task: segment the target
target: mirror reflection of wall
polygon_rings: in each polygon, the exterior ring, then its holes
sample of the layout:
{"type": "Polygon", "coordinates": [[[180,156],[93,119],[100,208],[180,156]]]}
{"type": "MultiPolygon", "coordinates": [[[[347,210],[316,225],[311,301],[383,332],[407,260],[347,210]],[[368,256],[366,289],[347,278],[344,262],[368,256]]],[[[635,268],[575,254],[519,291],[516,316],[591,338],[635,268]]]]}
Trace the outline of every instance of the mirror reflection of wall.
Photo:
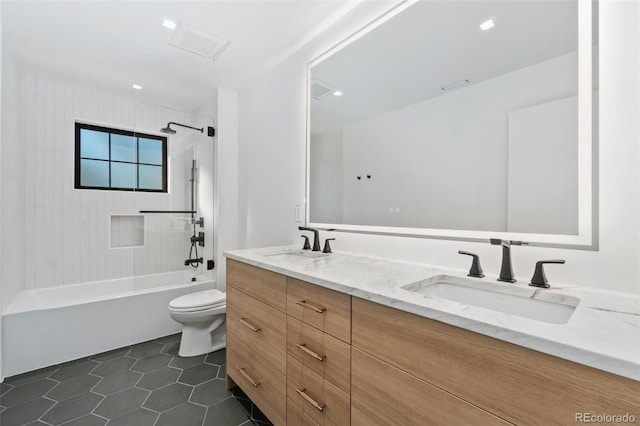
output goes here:
{"type": "Polygon", "coordinates": [[[310,179],[309,192],[310,222],[316,223],[576,235],[578,230],[578,1],[459,2],[431,1],[417,3],[311,68],[310,179]],[[491,18],[496,26],[484,31],[478,25],[491,18]]]}

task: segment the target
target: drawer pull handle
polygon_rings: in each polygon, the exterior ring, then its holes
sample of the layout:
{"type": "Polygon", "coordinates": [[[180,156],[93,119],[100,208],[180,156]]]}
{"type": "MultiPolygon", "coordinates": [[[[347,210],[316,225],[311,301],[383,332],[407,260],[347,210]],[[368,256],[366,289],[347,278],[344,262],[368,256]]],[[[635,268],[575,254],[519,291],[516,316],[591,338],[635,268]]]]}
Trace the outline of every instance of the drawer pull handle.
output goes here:
{"type": "Polygon", "coordinates": [[[250,329],[255,332],[259,332],[261,329],[254,326],[245,320],[245,318],[236,317],[237,320],[250,329]]]}
{"type": "Polygon", "coordinates": [[[245,372],[245,368],[241,368],[237,367],[236,370],[248,381],[256,388],[260,386],[261,384],[260,382],[256,382],[245,372]]]}
{"type": "Polygon", "coordinates": [[[301,343],[303,344],[296,344],[297,347],[309,355],[320,361],[324,361],[326,357],[326,355],[319,355],[311,350],[307,348],[305,343],[301,343]]]}
{"type": "Polygon", "coordinates": [[[296,305],[297,304],[305,308],[311,309],[312,310],[318,313],[324,313],[327,309],[323,307],[318,307],[313,305],[306,302],[306,300],[301,300],[303,301],[296,301],[296,305]]]}
{"type": "Polygon", "coordinates": [[[305,393],[305,388],[301,389],[301,390],[296,388],[297,393],[301,396],[310,404],[320,411],[323,411],[326,406],[326,404],[322,404],[322,405],[319,404],[309,396],[305,393]]]}

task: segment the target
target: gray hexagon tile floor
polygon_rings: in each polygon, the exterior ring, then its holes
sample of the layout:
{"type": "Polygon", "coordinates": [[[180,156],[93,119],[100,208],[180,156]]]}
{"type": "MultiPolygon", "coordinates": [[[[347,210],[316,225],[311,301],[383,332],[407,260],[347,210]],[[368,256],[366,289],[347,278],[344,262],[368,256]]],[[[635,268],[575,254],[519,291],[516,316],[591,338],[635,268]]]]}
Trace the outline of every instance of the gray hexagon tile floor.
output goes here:
{"type": "Polygon", "coordinates": [[[225,350],[190,358],[177,357],[180,335],[177,334],[8,378],[0,386],[0,426],[42,425],[93,426],[203,426],[271,425],[269,421],[240,390],[225,391],[226,360],[225,350]]]}

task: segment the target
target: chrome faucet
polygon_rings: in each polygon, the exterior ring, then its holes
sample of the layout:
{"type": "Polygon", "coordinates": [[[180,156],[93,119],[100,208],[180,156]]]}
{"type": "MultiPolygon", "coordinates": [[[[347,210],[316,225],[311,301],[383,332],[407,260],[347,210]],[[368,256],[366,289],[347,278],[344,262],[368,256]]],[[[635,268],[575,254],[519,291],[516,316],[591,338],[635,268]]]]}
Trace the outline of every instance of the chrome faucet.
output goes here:
{"type": "Polygon", "coordinates": [[[511,245],[525,245],[529,243],[518,241],[513,241],[490,238],[490,243],[493,245],[502,245],[502,261],[500,273],[498,280],[499,281],[514,283],[516,282],[513,272],[511,258],[511,245]]]}
{"type": "Polygon", "coordinates": [[[301,226],[297,228],[302,231],[310,231],[314,233],[314,238],[312,251],[321,251],[320,246],[319,230],[315,229],[301,226]]]}

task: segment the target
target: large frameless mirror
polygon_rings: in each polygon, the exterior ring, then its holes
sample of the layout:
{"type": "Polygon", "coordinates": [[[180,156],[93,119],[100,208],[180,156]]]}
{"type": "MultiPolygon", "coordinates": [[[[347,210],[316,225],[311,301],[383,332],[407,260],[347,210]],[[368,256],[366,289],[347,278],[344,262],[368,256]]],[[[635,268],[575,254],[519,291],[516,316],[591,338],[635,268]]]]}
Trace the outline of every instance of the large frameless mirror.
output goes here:
{"type": "Polygon", "coordinates": [[[310,226],[350,231],[475,240],[497,237],[541,244],[595,248],[596,222],[595,163],[597,126],[597,4],[587,1],[533,1],[407,1],[309,64],[308,73],[307,221],[310,226]]]}

